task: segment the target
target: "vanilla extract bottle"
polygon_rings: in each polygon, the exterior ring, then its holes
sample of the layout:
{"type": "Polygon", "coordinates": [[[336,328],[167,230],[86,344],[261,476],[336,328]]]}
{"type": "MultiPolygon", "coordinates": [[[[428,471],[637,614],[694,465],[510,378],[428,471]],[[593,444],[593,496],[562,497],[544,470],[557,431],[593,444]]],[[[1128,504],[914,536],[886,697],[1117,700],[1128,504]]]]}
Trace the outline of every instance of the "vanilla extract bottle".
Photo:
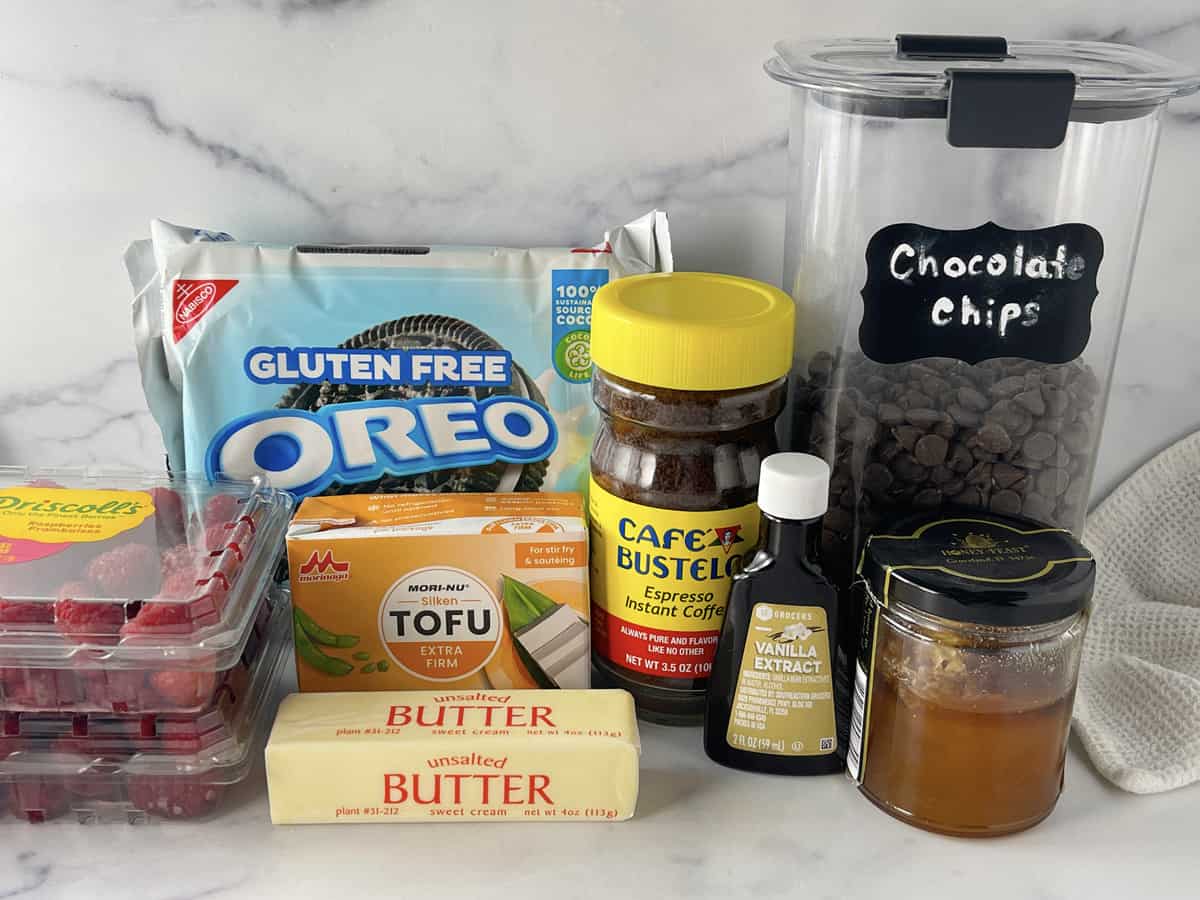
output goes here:
{"type": "Polygon", "coordinates": [[[834,674],[840,609],[837,591],[823,576],[817,559],[822,517],[828,507],[829,467],[818,457],[800,453],[777,453],[764,459],[760,472],[758,502],[762,517],[759,550],[743,572],[734,577],[708,688],[704,729],[704,748],[712,760],[737,769],[782,774],[823,774],[841,771],[843,763],[838,744],[839,722],[834,696],[834,674]]]}

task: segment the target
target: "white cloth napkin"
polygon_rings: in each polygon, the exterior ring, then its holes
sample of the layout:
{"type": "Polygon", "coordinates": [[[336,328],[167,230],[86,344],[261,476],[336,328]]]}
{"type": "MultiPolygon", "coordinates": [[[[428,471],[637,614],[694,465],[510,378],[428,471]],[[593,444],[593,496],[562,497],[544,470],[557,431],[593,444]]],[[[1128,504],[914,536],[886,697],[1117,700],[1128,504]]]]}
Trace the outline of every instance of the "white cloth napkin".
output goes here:
{"type": "Polygon", "coordinates": [[[1097,769],[1117,786],[1134,793],[1153,793],[1173,789],[1200,779],[1200,431],[1162,452],[1120,485],[1087,519],[1083,541],[1098,559],[1093,613],[1085,641],[1074,715],[1075,729],[1097,769]]]}

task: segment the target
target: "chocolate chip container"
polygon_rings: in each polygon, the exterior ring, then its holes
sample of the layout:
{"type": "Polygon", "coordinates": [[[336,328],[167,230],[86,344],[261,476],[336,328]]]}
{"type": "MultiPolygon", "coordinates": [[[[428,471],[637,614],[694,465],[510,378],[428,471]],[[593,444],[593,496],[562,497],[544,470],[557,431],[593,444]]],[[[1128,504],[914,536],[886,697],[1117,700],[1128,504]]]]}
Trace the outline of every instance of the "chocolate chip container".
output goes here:
{"type": "Polygon", "coordinates": [[[1108,43],[1006,40],[999,37],[900,35],[895,40],[782,41],[765,71],[792,88],[784,284],[797,302],[797,340],[789,406],[782,420],[784,445],[822,455],[832,465],[831,501],[823,535],[827,572],[845,588],[864,539],[886,516],[949,504],[1024,516],[1078,532],[1083,522],[1107,396],[1160,130],[1167,102],[1200,88],[1196,73],[1141,49],[1108,43]]]}
{"type": "Polygon", "coordinates": [[[293,499],[259,482],[224,482],[72,469],[40,469],[0,468],[0,707],[6,738],[21,730],[18,724],[24,715],[69,714],[84,722],[96,715],[199,715],[228,692],[242,693],[265,645],[262,636],[271,612],[269,591],[293,499]]]}

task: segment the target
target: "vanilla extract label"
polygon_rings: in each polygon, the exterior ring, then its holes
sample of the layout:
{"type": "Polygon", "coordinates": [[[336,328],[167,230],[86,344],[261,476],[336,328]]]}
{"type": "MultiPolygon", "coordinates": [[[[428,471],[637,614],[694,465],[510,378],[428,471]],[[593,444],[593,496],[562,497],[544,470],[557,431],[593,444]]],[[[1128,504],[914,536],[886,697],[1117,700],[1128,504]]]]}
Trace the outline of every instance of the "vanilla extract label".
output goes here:
{"type": "Polygon", "coordinates": [[[726,742],[734,749],[784,756],[826,755],[835,752],[837,747],[828,623],[824,607],[758,603],[753,608],[730,713],[726,742]]]}
{"type": "Polygon", "coordinates": [[[864,353],[878,363],[892,364],[933,357],[959,359],[970,364],[993,358],[1022,358],[1056,365],[1080,357],[1090,338],[1092,308],[1098,293],[1097,276],[1103,253],[1103,240],[1098,230],[1084,223],[1068,223],[1040,229],[1012,230],[990,222],[968,230],[944,230],[911,223],[892,224],[876,232],[866,247],[867,279],[862,291],[864,309],[858,336],[864,353]]]}

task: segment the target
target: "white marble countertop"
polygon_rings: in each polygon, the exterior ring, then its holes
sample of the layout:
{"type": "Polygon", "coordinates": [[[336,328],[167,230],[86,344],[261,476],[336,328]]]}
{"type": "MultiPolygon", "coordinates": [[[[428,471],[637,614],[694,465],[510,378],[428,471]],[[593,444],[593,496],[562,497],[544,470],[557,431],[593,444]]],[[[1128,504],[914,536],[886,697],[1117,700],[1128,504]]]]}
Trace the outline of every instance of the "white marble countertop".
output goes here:
{"type": "Polygon", "coordinates": [[[0,827],[0,897],[166,900],[227,897],[357,899],[375,897],[422,898],[524,897],[561,899],[593,897],[718,898],[898,898],[995,900],[1154,897],[1158,900],[1193,899],[1200,894],[1200,785],[1150,797],[1123,793],[1099,778],[1074,740],[1069,753],[1065,791],[1053,815],[1029,832],[991,840],[954,839],[920,832],[878,811],[844,776],[797,778],[741,773],[712,764],[701,750],[699,730],[642,724],[641,794],[635,819],[621,823],[521,824],[405,824],[272,827],[261,764],[227,799],[220,813],[205,822],[87,825],[62,820],[38,826],[7,820],[0,827]]]}
{"type": "MultiPolygon", "coordinates": [[[[760,71],[773,41],[784,37],[928,31],[1121,40],[1200,66],[1200,19],[1196,0],[965,3],[801,0],[762,0],[752,8],[677,0],[523,0],[522,5],[424,0],[130,0],[121,4],[8,0],[0,14],[0,110],[7,128],[0,161],[6,350],[0,357],[0,462],[161,466],[163,445],[144,402],[133,353],[121,251],[155,216],[229,231],[246,239],[591,244],[603,229],[658,206],[670,212],[678,265],[780,280],[787,92],[760,71]]],[[[1073,745],[1065,794],[1055,815],[1030,833],[976,843],[924,834],[882,815],[843,778],[787,779],[734,773],[708,763],[695,732],[645,726],[642,801],[631,823],[507,827],[458,825],[271,828],[261,769],[236,791],[220,817],[204,824],[166,823],[135,827],[0,823],[0,897],[91,898],[310,897],[340,900],[381,897],[654,897],[1025,898],[1200,897],[1200,785],[1151,798],[1125,795],[1103,782],[1073,745]]],[[[1149,455],[1200,426],[1198,173],[1199,95],[1168,109],[1109,405],[1092,497],[1102,496],[1149,455]]]]}

